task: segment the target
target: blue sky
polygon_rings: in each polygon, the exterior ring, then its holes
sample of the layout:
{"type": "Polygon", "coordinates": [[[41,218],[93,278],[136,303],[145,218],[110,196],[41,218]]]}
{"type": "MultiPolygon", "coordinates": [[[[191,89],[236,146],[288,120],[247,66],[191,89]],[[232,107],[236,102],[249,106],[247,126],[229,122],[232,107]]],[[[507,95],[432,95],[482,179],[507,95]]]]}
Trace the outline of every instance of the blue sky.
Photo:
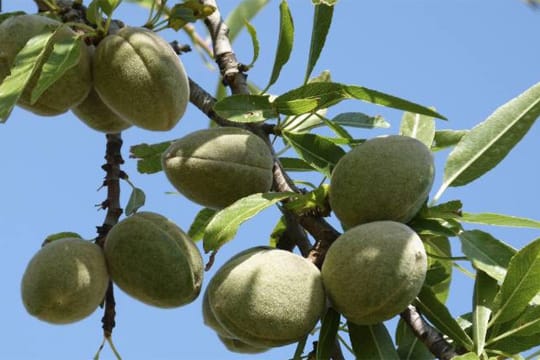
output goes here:
{"type": "MultiPolygon", "coordinates": [[[[329,69],[335,81],[369,87],[434,107],[448,118],[448,122],[438,121],[439,128],[461,129],[470,128],[487,117],[498,107],[540,80],[538,35],[540,28],[540,14],[517,0],[438,1],[424,0],[362,1],[342,0],[338,4],[328,42],[314,73],[329,69]]],[[[48,234],[64,231],[74,231],[89,239],[95,237],[95,227],[103,222],[104,212],[95,208],[105,197],[105,191],[98,191],[104,174],[100,167],[103,162],[105,137],[85,126],[70,113],[50,118],[39,117],[16,108],[7,123],[0,126],[0,152],[2,159],[0,198],[0,267],[3,290],[0,359],[87,359],[93,356],[102,338],[100,309],[84,321],[65,326],[53,326],[31,317],[25,311],[20,298],[20,280],[26,265],[48,234]]],[[[283,347],[258,356],[244,356],[227,352],[212,331],[202,324],[200,299],[182,308],[171,310],[151,308],[117,291],[117,325],[113,339],[124,359],[270,359],[284,359],[292,357],[294,346],[283,347]]],[[[440,201],[461,199],[468,212],[495,212],[540,219],[540,167],[538,163],[540,129],[537,125],[497,168],[467,187],[449,189],[440,201]]],[[[130,129],[123,134],[125,167],[131,181],[147,193],[145,210],[159,212],[187,230],[199,207],[179,196],[165,193],[173,190],[163,174],[145,175],[137,174],[135,161],[128,158],[129,146],[144,142],[151,143],[177,138],[207,125],[206,117],[191,105],[179,125],[167,133],[130,129]]],[[[312,6],[309,0],[292,0],[290,4],[296,27],[296,40],[291,60],[270,92],[278,94],[300,85],[304,75],[311,28],[312,6]]],[[[278,31],[278,1],[273,0],[253,22],[260,37],[261,55],[248,78],[263,87],[270,75],[278,31]]],[[[267,244],[269,234],[280,214],[274,209],[270,209],[243,225],[235,240],[221,250],[212,271],[205,274],[205,285],[219,266],[235,253],[246,247],[267,244]]],[[[366,137],[398,133],[401,112],[349,100],[330,112],[360,111],[384,116],[393,126],[383,131],[352,131],[356,137],[366,137]]],[[[450,310],[455,316],[470,311],[471,281],[456,272],[449,303],[450,310]]],[[[203,65],[195,52],[182,57],[189,75],[212,93],[219,74],[203,65]]],[[[520,229],[482,228],[517,248],[540,236],[539,232],[520,229]]],[[[116,16],[132,26],[143,25],[147,11],[125,3],[116,16]]],[[[251,42],[244,32],[236,41],[235,48],[241,61],[250,62],[252,53],[251,42]]],[[[33,13],[35,4],[29,0],[4,0],[3,11],[20,9],[33,13]]],[[[437,176],[433,192],[440,186],[447,151],[436,154],[437,176]]],[[[227,14],[239,1],[221,1],[223,15],[227,14]]],[[[183,33],[164,32],[163,37],[187,42],[183,33]]],[[[129,185],[123,184],[122,202],[125,206],[129,193],[129,185]]],[[[113,359],[111,351],[106,347],[101,359],[113,359]]],[[[455,253],[461,249],[455,238],[452,242],[455,253]]]]}

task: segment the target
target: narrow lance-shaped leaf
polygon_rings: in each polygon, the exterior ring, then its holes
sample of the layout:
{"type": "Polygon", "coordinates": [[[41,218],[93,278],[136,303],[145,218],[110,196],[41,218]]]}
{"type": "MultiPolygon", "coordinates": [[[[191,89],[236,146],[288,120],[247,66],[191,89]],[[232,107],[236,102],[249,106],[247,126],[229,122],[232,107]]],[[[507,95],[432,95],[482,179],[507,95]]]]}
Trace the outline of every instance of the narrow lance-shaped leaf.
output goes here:
{"type": "Polygon", "coordinates": [[[263,210],[282,200],[294,195],[294,193],[260,193],[248,196],[239,200],[227,207],[216,213],[206,228],[203,240],[203,247],[206,252],[216,250],[235,236],[240,225],[263,210]]]}
{"type": "Polygon", "coordinates": [[[379,105],[434,117],[444,119],[445,117],[428,108],[400,98],[374,90],[363,87],[330,82],[318,82],[307,84],[287,92],[277,97],[274,101],[278,112],[287,115],[297,115],[310,112],[329,107],[345,99],[355,99],[379,105]]]}
{"type": "Polygon", "coordinates": [[[246,22],[249,22],[263,7],[269,3],[269,0],[244,0],[230,12],[228,16],[225,21],[229,29],[228,36],[229,39],[232,43],[246,24],[246,22]]]}
{"type": "Polygon", "coordinates": [[[246,20],[245,21],[245,25],[248,32],[252,41],[253,51],[253,56],[252,60],[249,65],[246,66],[250,68],[254,66],[254,64],[258,58],[260,50],[260,46],[255,27],[252,25],[246,20]]]}
{"type": "Polygon", "coordinates": [[[372,325],[358,325],[348,321],[349,338],[357,360],[398,360],[399,358],[396,349],[395,349],[390,335],[383,322],[372,325]]]}
{"type": "Polygon", "coordinates": [[[479,224],[500,226],[513,227],[522,227],[527,228],[540,229],[540,221],[535,220],[531,219],[507,215],[492,213],[479,213],[477,214],[464,212],[459,220],[462,222],[471,223],[475,223],[479,224]]]}
{"type": "Polygon", "coordinates": [[[506,275],[506,270],[511,259],[515,255],[516,250],[510,246],[487,233],[479,230],[474,230],[470,231],[465,231],[459,234],[462,245],[462,251],[470,260],[475,268],[484,272],[498,281],[502,282],[506,275]]]}
{"type": "Polygon", "coordinates": [[[283,168],[287,171],[296,171],[298,172],[313,171],[315,170],[310,164],[303,160],[302,159],[286,157],[280,157],[279,159],[283,168]]]}
{"type": "Polygon", "coordinates": [[[226,97],[216,103],[213,109],[218,115],[231,121],[242,123],[261,122],[267,119],[277,117],[277,115],[268,95],[259,95],[238,94],[226,97]]]}
{"type": "Polygon", "coordinates": [[[199,211],[192,223],[188,231],[188,235],[193,241],[197,241],[202,239],[206,228],[209,223],[213,217],[217,212],[217,210],[209,208],[204,208],[199,211]]]}
{"type": "Polygon", "coordinates": [[[445,305],[440,302],[430,288],[423,286],[415,304],[420,311],[437,329],[448,336],[458,344],[471,352],[473,349],[473,341],[465,331],[461,327],[458,322],[454,319],[445,305]]]}
{"type": "Polygon", "coordinates": [[[464,136],[450,154],[446,162],[443,183],[434,198],[435,202],[449,186],[460,186],[468,184],[481,176],[496,166],[526,134],[540,114],[540,82],[500,107],[484,121],[473,128],[464,136]]]}
{"type": "Polygon", "coordinates": [[[432,145],[435,133],[435,121],[433,117],[407,112],[405,112],[402,118],[400,129],[400,135],[412,137],[417,139],[426,145],[428,148],[432,145]]]}
{"type": "Polygon", "coordinates": [[[431,147],[432,151],[438,151],[450,147],[455,146],[462,139],[464,135],[468,133],[469,130],[436,130],[435,133],[433,143],[431,147]]]}
{"type": "Polygon", "coordinates": [[[264,89],[263,93],[267,92],[271,85],[276,82],[284,65],[288,62],[293,47],[294,39],[294,25],[292,15],[286,0],[282,0],[280,4],[280,26],[277,50],[273,68],[269,83],[264,89]]]}
{"type": "Polygon", "coordinates": [[[519,337],[534,336],[540,337],[540,305],[529,305],[515,321],[508,322],[500,327],[495,328],[499,331],[490,334],[492,335],[487,343],[488,345],[506,339],[511,339],[519,337]]]}
{"type": "Polygon", "coordinates": [[[340,321],[340,315],[337,311],[330,307],[322,319],[321,324],[321,328],[319,332],[319,337],[317,345],[316,360],[329,360],[333,353],[336,343],[336,339],[339,327],[340,321]]]}
{"type": "Polygon", "coordinates": [[[284,133],[285,138],[289,141],[292,146],[301,158],[326,176],[330,176],[332,170],[341,157],[345,154],[344,150],[339,147],[328,140],[316,134],[304,134],[284,133]]]}
{"type": "Polygon", "coordinates": [[[330,26],[332,22],[334,7],[324,4],[317,4],[315,8],[313,19],[311,42],[308,60],[308,63],[305,76],[304,83],[307,83],[310,76],[324,46],[330,26]]]}
{"type": "Polygon", "coordinates": [[[42,62],[42,59],[45,55],[47,51],[47,46],[51,39],[53,34],[52,32],[46,32],[30,39],[17,55],[14,60],[10,75],[7,76],[0,85],[0,124],[6,121],[17,101],[20,97],[27,83],[42,62]]]}
{"type": "MultiPolygon", "coordinates": [[[[43,65],[39,78],[31,94],[31,104],[35,103],[44,92],[68,70],[77,64],[82,56],[86,56],[81,50],[87,51],[81,46],[83,41],[79,38],[65,38],[54,43],[52,51],[43,65]]],[[[61,28],[55,32],[57,35],[61,28]]]]}
{"type": "Polygon", "coordinates": [[[507,273],[494,302],[493,316],[491,322],[492,324],[501,323],[512,320],[518,317],[525,309],[534,296],[540,292],[540,238],[530,243],[513,256],[509,264],[507,273]]]}
{"type": "Polygon", "coordinates": [[[334,117],[332,121],[339,124],[343,126],[348,126],[352,127],[369,129],[376,128],[389,128],[390,124],[381,116],[370,116],[362,113],[356,112],[345,112],[347,113],[342,113],[334,117]]]}
{"type": "Polygon", "coordinates": [[[497,281],[479,269],[476,274],[473,298],[473,338],[475,346],[475,353],[480,356],[484,350],[489,321],[492,311],[492,302],[498,290],[498,286],[497,281]]]}

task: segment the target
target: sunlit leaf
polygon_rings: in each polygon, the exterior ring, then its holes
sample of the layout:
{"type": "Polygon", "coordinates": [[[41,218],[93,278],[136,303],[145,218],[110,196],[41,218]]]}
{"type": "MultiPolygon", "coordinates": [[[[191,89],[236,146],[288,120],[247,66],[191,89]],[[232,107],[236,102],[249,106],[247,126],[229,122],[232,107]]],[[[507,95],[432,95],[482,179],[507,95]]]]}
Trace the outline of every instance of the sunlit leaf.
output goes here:
{"type": "Polygon", "coordinates": [[[198,241],[202,239],[204,235],[204,232],[207,226],[213,217],[217,212],[217,210],[208,208],[204,208],[199,211],[192,223],[188,231],[188,236],[194,241],[198,241]]]}
{"type": "Polygon", "coordinates": [[[246,20],[248,23],[263,7],[269,3],[269,0],[244,0],[230,12],[228,16],[225,21],[229,29],[228,36],[231,42],[234,42],[237,36],[246,24],[246,20]]]}
{"type": "Polygon", "coordinates": [[[502,281],[506,275],[506,270],[511,259],[516,253],[515,249],[485,232],[479,230],[463,231],[459,236],[462,244],[462,251],[470,260],[475,268],[484,272],[498,281],[502,281]]]}
{"type": "Polygon", "coordinates": [[[245,25],[248,32],[252,41],[253,51],[253,57],[249,65],[246,66],[249,68],[251,68],[257,60],[259,55],[260,50],[260,46],[255,27],[248,22],[246,21],[245,25]]]}
{"type": "Polygon", "coordinates": [[[280,4],[280,22],[278,44],[272,73],[268,84],[263,92],[267,92],[270,86],[276,82],[280,74],[283,67],[288,61],[293,48],[294,38],[294,25],[292,15],[286,0],[282,0],[280,4]]]}
{"type": "Polygon", "coordinates": [[[450,154],[446,163],[443,182],[434,199],[438,199],[449,186],[460,186],[465,185],[478,178],[496,166],[525,135],[540,114],[540,82],[500,107],[484,121],[473,128],[463,137],[450,154]]]}
{"type": "Polygon", "coordinates": [[[432,151],[438,151],[450,147],[455,146],[461,139],[464,135],[468,133],[469,130],[436,130],[435,133],[432,146],[431,147],[432,151]]]}
{"type": "Polygon", "coordinates": [[[535,220],[531,219],[507,215],[492,213],[481,213],[475,214],[471,213],[463,212],[462,217],[461,216],[460,221],[468,223],[475,223],[479,224],[500,226],[515,227],[523,227],[527,228],[540,229],[540,221],[535,220]]]}
{"type": "Polygon", "coordinates": [[[282,200],[294,195],[294,193],[261,193],[248,196],[241,199],[216,213],[206,228],[203,240],[203,247],[206,252],[216,250],[235,236],[238,229],[241,224],[254,216],[263,210],[282,200]]]}
{"type": "Polygon", "coordinates": [[[509,264],[508,269],[500,290],[495,299],[494,304],[492,323],[503,323],[517,318],[527,306],[534,296],[540,292],[540,239],[537,239],[530,243],[514,255],[509,264]]]}
{"type": "Polygon", "coordinates": [[[126,206],[125,211],[126,215],[129,216],[135,213],[140,207],[144,206],[146,199],[145,193],[142,189],[134,187],[131,194],[128,202],[126,206]]]}
{"type": "Polygon", "coordinates": [[[484,350],[488,328],[488,325],[492,311],[492,306],[493,300],[498,290],[498,286],[497,281],[482,271],[478,270],[476,275],[473,298],[473,338],[475,346],[475,351],[479,356],[484,350]]]}
{"type": "Polygon", "coordinates": [[[369,129],[374,128],[389,128],[390,124],[381,116],[370,116],[362,113],[356,112],[345,112],[347,113],[342,113],[334,117],[332,121],[337,123],[343,126],[347,126],[361,128],[369,129]]]}
{"type": "Polygon", "coordinates": [[[73,238],[82,239],[82,236],[77,233],[73,232],[69,232],[68,231],[64,232],[61,232],[48,235],[42,243],[42,247],[56,240],[67,238],[73,238]]]}
{"type": "Polygon", "coordinates": [[[277,115],[268,95],[260,95],[238,94],[223,98],[214,105],[214,110],[218,115],[231,121],[242,123],[261,122],[267,119],[276,117],[277,115]]]}
{"type": "Polygon", "coordinates": [[[407,112],[405,112],[402,118],[401,122],[400,131],[400,135],[408,136],[417,139],[423,143],[428,147],[431,147],[434,139],[435,131],[435,121],[433,117],[407,112]]]}
{"type": "Polygon", "coordinates": [[[115,10],[121,2],[121,0],[99,0],[99,5],[100,7],[107,16],[111,16],[115,10]]]}
{"type": "Polygon", "coordinates": [[[284,157],[280,157],[279,159],[283,168],[287,171],[297,172],[314,171],[315,169],[307,162],[301,159],[296,158],[284,157]]]}
{"type": "Polygon", "coordinates": [[[306,84],[320,55],[325,43],[332,21],[334,7],[326,4],[315,5],[312,27],[311,42],[304,83],[305,81],[306,84]]]}

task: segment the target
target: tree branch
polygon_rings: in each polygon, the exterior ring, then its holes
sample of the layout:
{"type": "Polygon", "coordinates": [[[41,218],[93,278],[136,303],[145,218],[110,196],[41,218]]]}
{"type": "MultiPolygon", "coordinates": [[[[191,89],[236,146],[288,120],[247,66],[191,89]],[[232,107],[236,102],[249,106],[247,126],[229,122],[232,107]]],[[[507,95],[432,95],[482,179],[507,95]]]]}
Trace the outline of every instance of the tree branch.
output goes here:
{"type": "Polygon", "coordinates": [[[401,318],[405,321],[411,329],[416,337],[421,340],[433,355],[442,360],[449,360],[458,355],[458,354],[454,349],[443,337],[439,332],[427,323],[426,323],[413,305],[409,305],[407,309],[400,314],[401,318]]]}
{"type": "MultiPolygon", "coordinates": [[[[98,236],[96,239],[96,243],[103,248],[106,237],[109,231],[118,221],[123,211],[120,205],[120,179],[125,177],[125,173],[119,168],[124,162],[121,155],[121,151],[122,141],[120,133],[116,134],[106,134],[107,141],[105,158],[106,162],[101,168],[107,173],[102,186],[107,188],[107,198],[101,204],[101,208],[107,211],[103,224],[97,227],[98,236]]],[[[104,303],[104,314],[102,318],[102,326],[105,338],[111,338],[115,324],[115,309],[114,288],[111,280],[109,283],[104,303]]]]}

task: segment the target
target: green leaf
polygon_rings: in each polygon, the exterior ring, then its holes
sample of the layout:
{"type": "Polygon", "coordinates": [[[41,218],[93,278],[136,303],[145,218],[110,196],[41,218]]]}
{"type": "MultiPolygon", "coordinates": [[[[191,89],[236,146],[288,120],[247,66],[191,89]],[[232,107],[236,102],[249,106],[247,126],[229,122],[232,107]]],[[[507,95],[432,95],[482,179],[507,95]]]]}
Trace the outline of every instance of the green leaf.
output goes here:
{"type": "Polygon", "coordinates": [[[207,226],[217,212],[217,210],[208,208],[204,208],[199,211],[192,223],[188,231],[188,235],[194,242],[202,239],[204,235],[205,230],[207,226]]]}
{"type": "Polygon", "coordinates": [[[253,51],[253,56],[252,60],[249,65],[246,66],[251,69],[258,58],[260,50],[260,46],[255,27],[252,25],[246,20],[245,21],[245,25],[248,32],[252,41],[253,51]]]}
{"type": "Polygon", "coordinates": [[[214,6],[203,4],[198,1],[194,0],[187,0],[182,3],[179,3],[173,6],[170,10],[168,20],[168,25],[173,29],[177,31],[183,27],[188,23],[197,21],[199,19],[203,19],[211,15],[216,9],[214,6]]]}
{"type": "Polygon", "coordinates": [[[400,318],[396,330],[396,340],[397,350],[400,360],[430,360],[435,359],[434,355],[427,348],[414,334],[408,325],[400,318]]]}
{"type": "Polygon", "coordinates": [[[203,247],[206,253],[216,250],[235,236],[240,225],[257,214],[261,211],[284,199],[291,197],[295,193],[260,193],[248,196],[241,199],[216,213],[206,228],[203,240],[203,247]]]}
{"type": "Polygon", "coordinates": [[[214,111],[220,116],[232,121],[242,123],[262,122],[267,119],[277,117],[277,115],[268,95],[235,94],[224,98],[218,101],[214,106],[214,111]]]}
{"type": "Polygon", "coordinates": [[[53,36],[53,32],[45,32],[30,39],[17,55],[14,60],[10,75],[7,76],[0,85],[0,123],[5,122],[9,116],[13,108],[20,97],[26,85],[34,73],[38,70],[43,58],[47,52],[47,46],[53,36]]]}
{"type": "Polygon", "coordinates": [[[348,126],[352,127],[369,129],[376,128],[389,128],[390,124],[381,116],[370,116],[362,113],[356,112],[345,112],[347,113],[342,113],[334,117],[332,121],[343,126],[348,126]]]}
{"type": "MultiPolygon", "coordinates": [[[[101,22],[102,17],[99,4],[100,0],[93,0],[88,4],[86,12],[86,18],[91,24],[95,24],[96,25],[101,22]]],[[[154,0],[144,0],[145,1],[151,2],[154,0]]],[[[128,1],[134,2],[137,0],[129,0],[128,1]]],[[[139,0],[142,2],[143,0],[139,0]]]]}
{"type": "Polygon", "coordinates": [[[332,6],[336,4],[338,0],[312,0],[312,3],[315,5],[324,4],[330,6],[332,6]]]}
{"type": "Polygon", "coordinates": [[[429,148],[432,144],[434,139],[435,131],[435,121],[433,117],[407,112],[405,112],[402,118],[401,122],[400,131],[400,135],[408,136],[417,139],[423,143],[429,148]]]}
{"type": "Polygon", "coordinates": [[[467,353],[453,357],[452,360],[480,360],[480,359],[477,354],[473,352],[468,352],[470,353],[467,353]]]}
{"type": "Polygon", "coordinates": [[[470,260],[475,268],[484,272],[498,281],[503,281],[506,275],[506,270],[511,259],[515,255],[516,251],[514,248],[495,238],[489,234],[479,230],[463,231],[459,236],[462,244],[462,251],[470,260]]]}
{"type": "MultiPolygon", "coordinates": [[[[81,57],[87,55],[82,53],[82,40],[78,38],[65,38],[59,41],[55,41],[52,52],[48,57],[44,64],[37,82],[31,94],[31,104],[35,103],[43,93],[69,69],[76,65],[81,57]]],[[[55,33],[56,34],[67,25],[64,25],[57,29],[55,33]]]]}
{"type": "Polygon", "coordinates": [[[303,160],[302,159],[285,157],[280,157],[279,159],[281,163],[283,168],[287,171],[298,172],[313,171],[315,170],[310,164],[303,160]]]}
{"type": "Polygon", "coordinates": [[[473,128],[464,136],[450,154],[446,162],[443,183],[435,196],[435,200],[440,197],[447,187],[451,186],[455,187],[467,184],[478,178],[496,166],[524,136],[540,114],[540,82],[499,108],[484,121],[473,128]]]}
{"type": "Polygon", "coordinates": [[[345,155],[345,151],[330,141],[318,135],[309,133],[303,134],[286,133],[283,134],[286,139],[291,145],[302,159],[322,173],[326,176],[330,176],[332,170],[341,157],[345,155]]]}
{"type": "Polygon", "coordinates": [[[121,0],[99,0],[99,6],[108,17],[112,16],[113,11],[116,9],[121,2],[121,0]]]}
{"type": "Polygon", "coordinates": [[[282,0],[280,4],[280,26],[278,44],[272,72],[269,82],[262,93],[266,93],[270,86],[276,82],[283,67],[288,61],[293,48],[294,38],[294,25],[292,15],[286,0],[282,0]]]}
{"type": "Polygon", "coordinates": [[[340,323],[340,315],[337,311],[330,307],[325,314],[321,321],[321,328],[319,332],[319,338],[317,343],[316,356],[316,360],[329,360],[331,357],[336,343],[336,339],[340,323]]]}
{"type": "Polygon", "coordinates": [[[494,342],[489,344],[489,349],[497,350],[509,354],[517,354],[528,350],[539,345],[539,334],[533,334],[535,335],[523,336],[513,336],[507,337],[499,341],[494,342]]]}
{"type": "Polygon", "coordinates": [[[484,272],[479,270],[476,275],[473,298],[473,338],[475,346],[475,353],[480,356],[484,350],[489,321],[492,311],[492,306],[493,300],[498,290],[498,286],[497,281],[484,272]]]}
{"type": "Polygon", "coordinates": [[[308,334],[302,338],[297,344],[292,360],[303,360],[304,358],[302,355],[304,351],[305,347],[309,334],[308,334]]]}
{"type": "Polygon", "coordinates": [[[536,335],[539,340],[538,341],[540,344],[540,306],[536,305],[529,305],[515,321],[504,324],[497,333],[492,335],[488,342],[488,345],[492,344],[504,339],[508,338],[510,339],[520,337],[524,337],[536,335]]]}
{"type": "Polygon", "coordinates": [[[125,212],[127,216],[134,214],[137,210],[143,206],[144,206],[146,198],[143,190],[139,188],[133,187],[129,200],[126,206],[125,212]]]}
{"type": "Polygon", "coordinates": [[[416,217],[407,224],[416,231],[420,235],[427,235],[449,237],[453,237],[457,235],[461,230],[459,223],[451,219],[443,219],[439,218],[429,219],[420,218],[416,217]]]}
{"type": "Polygon", "coordinates": [[[58,232],[60,233],[55,233],[47,236],[41,245],[44,246],[56,240],[67,238],[73,238],[82,239],[82,236],[77,233],[73,232],[58,232]]]}
{"type": "Polygon", "coordinates": [[[470,351],[473,349],[473,341],[461,327],[458,323],[452,316],[444,304],[439,301],[433,292],[429,287],[423,286],[415,304],[423,315],[440,331],[448,336],[459,345],[470,351]]]}
{"type": "Polygon", "coordinates": [[[430,287],[440,302],[445,303],[447,299],[452,276],[452,267],[453,263],[450,259],[452,255],[449,239],[447,237],[427,236],[422,237],[426,251],[428,254],[428,268],[425,281],[425,285],[430,287]]]}
{"type": "Polygon", "coordinates": [[[279,112],[286,115],[299,115],[305,113],[311,112],[334,105],[345,99],[355,99],[368,102],[379,105],[445,119],[443,116],[428,108],[397,97],[363,87],[330,82],[313,82],[289,91],[276,98],[274,102],[279,112]]]}
{"type": "Polygon", "coordinates": [[[540,229],[540,221],[535,220],[526,218],[512,216],[500,214],[490,213],[483,213],[475,214],[471,213],[463,212],[462,216],[460,219],[461,222],[481,224],[498,226],[517,227],[531,228],[536,229],[540,229]]]}
{"type": "Polygon", "coordinates": [[[229,29],[228,36],[230,41],[233,43],[237,36],[246,24],[246,22],[249,22],[263,7],[269,3],[269,0],[244,0],[237,6],[229,14],[225,21],[229,29]]]}
{"type": "Polygon", "coordinates": [[[452,200],[447,202],[433,206],[427,207],[423,207],[420,211],[419,215],[421,218],[436,219],[461,219],[462,213],[462,202],[459,200],[452,200]]]}
{"type": "Polygon", "coordinates": [[[348,326],[351,343],[353,349],[357,360],[399,360],[399,357],[394,346],[390,335],[384,324],[380,323],[372,325],[357,325],[349,321],[347,324],[348,326]]]}
{"type": "Polygon", "coordinates": [[[314,213],[320,214],[322,216],[330,216],[330,208],[328,202],[329,184],[322,184],[321,186],[305,194],[298,194],[291,198],[284,206],[287,209],[297,214],[314,213]]]}
{"type": "Polygon", "coordinates": [[[438,151],[450,147],[455,146],[463,137],[463,136],[469,132],[469,130],[437,130],[435,133],[433,143],[431,147],[432,151],[438,151]]]}
{"type": "Polygon", "coordinates": [[[284,216],[281,216],[277,223],[276,224],[270,235],[270,239],[269,244],[271,247],[275,248],[277,247],[282,236],[285,232],[287,230],[287,226],[286,221],[284,216]]]}
{"type": "Polygon", "coordinates": [[[507,272],[500,290],[495,299],[493,313],[492,323],[503,323],[517,318],[525,309],[533,297],[540,292],[540,238],[530,243],[514,255],[510,261],[507,272]]]}
{"type": "Polygon", "coordinates": [[[334,7],[324,4],[317,4],[315,8],[313,19],[311,42],[307,66],[304,83],[306,84],[312,72],[314,67],[318,60],[325,43],[332,21],[334,7]]]}
{"type": "Polygon", "coordinates": [[[141,173],[150,174],[162,171],[162,163],[161,161],[162,153],[171,145],[172,141],[167,141],[160,143],[153,144],[149,144],[143,143],[144,144],[135,145],[130,148],[130,158],[138,159],[137,164],[137,170],[141,173]]]}

